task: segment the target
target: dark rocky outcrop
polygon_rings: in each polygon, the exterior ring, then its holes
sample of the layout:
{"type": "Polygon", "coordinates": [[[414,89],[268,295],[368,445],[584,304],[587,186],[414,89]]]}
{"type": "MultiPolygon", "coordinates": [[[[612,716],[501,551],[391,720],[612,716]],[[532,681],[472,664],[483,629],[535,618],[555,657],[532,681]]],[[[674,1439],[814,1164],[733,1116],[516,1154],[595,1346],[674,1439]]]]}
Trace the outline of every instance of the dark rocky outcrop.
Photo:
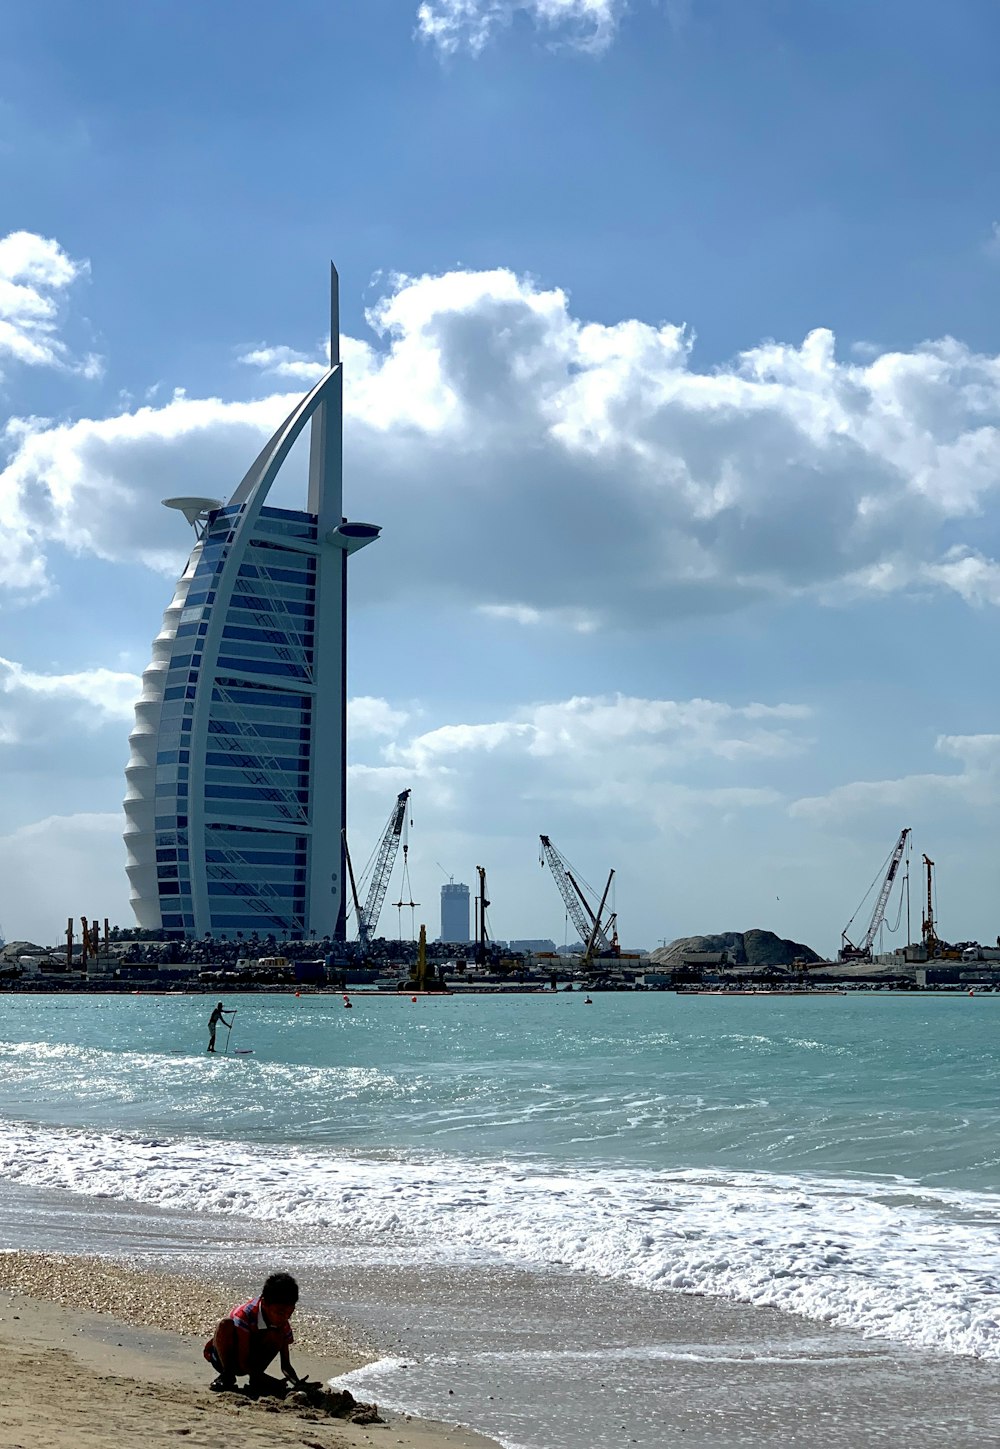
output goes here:
{"type": "Polygon", "coordinates": [[[780,938],[773,932],[756,928],[743,932],[728,932],[679,938],[651,953],[651,960],[665,966],[681,966],[684,962],[700,957],[725,955],[726,965],[751,968],[770,966],[790,966],[796,962],[816,963],[823,959],[808,946],[785,938],[780,938]]]}

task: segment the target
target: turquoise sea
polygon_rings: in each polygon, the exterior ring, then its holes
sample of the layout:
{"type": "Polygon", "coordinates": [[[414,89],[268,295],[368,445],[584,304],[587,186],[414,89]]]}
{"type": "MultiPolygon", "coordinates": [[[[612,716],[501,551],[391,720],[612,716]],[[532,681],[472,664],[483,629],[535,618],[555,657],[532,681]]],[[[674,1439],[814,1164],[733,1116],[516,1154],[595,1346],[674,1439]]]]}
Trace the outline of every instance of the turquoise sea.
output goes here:
{"type": "MultiPolygon", "coordinates": [[[[227,1263],[282,1257],[316,1273],[383,1268],[451,1283],[506,1273],[630,1295],[650,1321],[680,1294],[796,1314],[796,1320],[947,1358],[1000,1361],[1000,996],[855,994],[846,996],[750,997],[598,994],[590,1007],[576,992],[540,996],[354,997],[253,995],[226,998],[237,1013],[227,1055],[206,1055],[209,997],[137,995],[123,998],[6,995],[0,999],[0,1217],[10,1246],[52,1244],[53,1223],[71,1210],[75,1246],[114,1252],[109,1226],[132,1217],[183,1240],[186,1232],[226,1244],[227,1263]]],[[[359,1381],[388,1401],[412,1402],[403,1361],[414,1346],[397,1322],[403,1351],[366,1370],[359,1381]]],[[[511,1427],[497,1409],[488,1431],[534,1449],[563,1443],[553,1428],[511,1427]]],[[[441,1325],[424,1336],[456,1377],[441,1325]]],[[[436,1380],[427,1370],[421,1410],[446,1413],[427,1386],[436,1380]]],[[[591,1426],[588,1444],[614,1443],[591,1426]]]]}

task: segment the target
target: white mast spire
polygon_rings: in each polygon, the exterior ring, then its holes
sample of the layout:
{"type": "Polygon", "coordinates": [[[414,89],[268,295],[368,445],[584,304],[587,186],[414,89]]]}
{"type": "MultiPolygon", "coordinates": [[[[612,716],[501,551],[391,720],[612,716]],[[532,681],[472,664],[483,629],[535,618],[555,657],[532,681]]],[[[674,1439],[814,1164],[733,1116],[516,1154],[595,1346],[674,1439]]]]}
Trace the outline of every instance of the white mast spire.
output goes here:
{"type": "Polygon", "coordinates": [[[341,363],[340,341],[339,273],[332,259],[330,264],[331,278],[331,295],[330,364],[331,368],[336,368],[341,363]]]}
{"type": "Polygon", "coordinates": [[[339,278],[335,265],[331,260],[330,339],[330,384],[312,417],[307,511],[318,517],[320,539],[339,527],[343,516],[342,494],[343,490],[343,391],[340,352],[339,278]]]}

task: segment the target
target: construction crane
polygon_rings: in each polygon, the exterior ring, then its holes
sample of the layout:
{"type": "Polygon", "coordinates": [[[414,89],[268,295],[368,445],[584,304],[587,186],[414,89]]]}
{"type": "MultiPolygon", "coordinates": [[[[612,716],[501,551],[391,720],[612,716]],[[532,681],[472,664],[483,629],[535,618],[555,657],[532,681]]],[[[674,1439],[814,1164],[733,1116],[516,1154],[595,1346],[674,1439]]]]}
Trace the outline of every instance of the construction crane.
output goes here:
{"type": "Polygon", "coordinates": [[[886,910],[898,869],[906,849],[906,844],[911,832],[909,828],[904,828],[901,832],[884,871],[875,904],[865,934],[857,946],[851,941],[848,934],[856,917],[861,910],[871,891],[871,887],[842,933],[842,945],[838,955],[839,961],[871,961],[874,941],[884,921],[886,910]]]}
{"type": "Polygon", "coordinates": [[[615,871],[610,871],[596,915],[591,907],[568,862],[546,835],[540,835],[542,863],[547,864],[563,900],[568,914],[585,946],[584,961],[588,963],[594,955],[612,955],[617,953],[617,936],[614,930],[615,914],[603,921],[603,913],[615,871]]]}
{"type": "Polygon", "coordinates": [[[934,862],[925,853],[922,858],[926,871],[926,905],[922,920],[922,938],[929,956],[939,954],[941,945],[936,930],[933,901],[933,876],[934,862]]]}
{"type": "Polygon", "coordinates": [[[486,912],[491,903],[487,897],[486,872],[485,867],[477,866],[476,870],[479,882],[478,893],[475,899],[475,959],[478,964],[486,964],[488,957],[489,934],[486,916],[486,912]]]}
{"type": "Polygon", "coordinates": [[[365,949],[369,946],[373,938],[398,850],[406,816],[407,803],[411,792],[408,788],[399,794],[376,851],[365,907],[360,906],[357,887],[345,835],[345,853],[351,884],[357,922],[358,940],[365,949]]]}

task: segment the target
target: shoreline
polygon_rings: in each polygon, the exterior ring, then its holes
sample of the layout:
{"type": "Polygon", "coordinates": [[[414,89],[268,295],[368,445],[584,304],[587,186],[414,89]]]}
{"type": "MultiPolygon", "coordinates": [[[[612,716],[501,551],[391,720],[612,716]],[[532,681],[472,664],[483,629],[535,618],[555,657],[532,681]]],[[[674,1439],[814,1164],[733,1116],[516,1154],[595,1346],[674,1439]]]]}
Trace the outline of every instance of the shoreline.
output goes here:
{"type": "Polygon", "coordinates": [[[218,1449],[238,1436],[249,1449],[360,1449],[380,1442],[408,1449],[493,1449],[512,1443],[563,1449],[631,1443],[654,1449],[675,1441],[699,1449],[813,1449],[820,1431],[828,1449],[853,1449],[861,1442],[905,1442],[913,1449],[979,1449],[995,1420],[996,1364],[922,1351],[768,1308],[694,1294],[654,1293],[573,1273],[546,1275],[508,1268],[364,1265],[352,1257],[317,1271],[310,1246],[287,1255],[259,1240],[238,1276],[226,1266],[226,1242],[206,1261],[199,1256],[199,1240],[153,1213],[120,1256],[130,1217],[121,1207],[103,1224],[109,1253],[0,1251],[0,1346],[8,1354],[10,1394],[0,1403],[0,1449],[50,1449],[54,1440],[110,1449],[139,1442],[166,1449],[182,1436],[196,1449],[218,1449]],[[255,1290],[264,1264],[290,1266],[325,1312],[296,1314],[295,1369],[376,1402],[389,1426],[309,1421],[269,1401],[253,1404],[210,1393],[202,1346],[218,1315],[255,1290]]]}
{"type": "MultiPolygon", "coordinates": [[[[52,1442],[83,1442],[101,1449],[142,1442],[151,1449],[169,1449],[181,1436],[193,1447],[208,1449],[237,1436],[248,1449],[271,1449],[308,1442],[320,1449],[361,1449],[381,1433],[406,1449],[499,1449],[493,1440],[466,1429],[380,1409],[381,1424],[362,1425],[267,1400],[257,1402],[209,1392],[213,1372],[201,1353],[216,1321],[252,1289],[244,1282],[223,1283],[186,1274],[155,1271],[98,1256],[39,1253],[14,1249],[0,1251],[0,1346],[7,1362],[0,1414],[0,1449],[51,1449],[52,1442]]],[[[296,1316],[295,1367],[300,1374],[325,1382],[370,1363],[375,1351],[345,1328],[308,1311],[296,1316]]]]}
{"type": "Polygon", "coordinates": [[[0,980],[0,998],[36,996],[185,997],[251,996],[354,998],[395,1000],[416,997],[427,999],[444,998],[528,996],[555,999],[568,995],[683,997],[702,995],[725,998],[793,996],[824,997],[899,995],[911,997],[1000,996],[1000,982],[975,980],[921,985],[898,981],[884,982],[868,979],[860,981],[830,979],[802,985],[751,986],[684,984],[667,987],[605,987],[590,985],[561,985],[557,990],[539,983],[448,986],[438,990],[422,990],[409,986],[378,988],[369,983],[348,986],[276,984],[187,982],[162,987],[153,982],[107,981],[46,981],[33,978],[29,981],[0,980]]]}

